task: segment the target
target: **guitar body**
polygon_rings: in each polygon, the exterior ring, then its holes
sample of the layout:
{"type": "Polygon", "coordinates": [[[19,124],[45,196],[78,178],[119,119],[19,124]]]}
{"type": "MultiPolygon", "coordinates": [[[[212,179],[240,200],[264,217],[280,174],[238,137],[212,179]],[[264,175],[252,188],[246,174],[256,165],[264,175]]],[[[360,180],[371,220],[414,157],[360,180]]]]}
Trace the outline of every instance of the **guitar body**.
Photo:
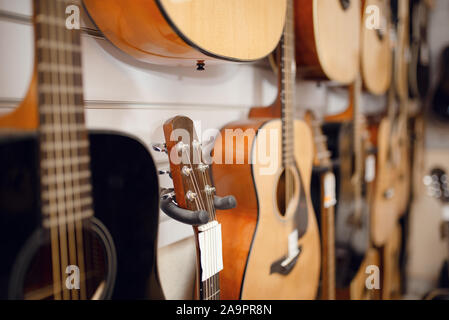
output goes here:
{"type": "Polygon", "coordinates": [[[351,123],[347,122],[341,123],[329,123],[324,126],[323,130],[328,138],[328,145],[334,159],[339,159],[338,165],[335,171],[336,181],[336,192],[337,196],[336,215],[335,249],[336,255],[336,280],[337,288],[346,288],[350,286],[354,278],[358,272],[364,260],[369,247],[370,234],[369,223],[369,206],[365,199],[366,195],[363,195],[360,226],[350,223],[355,211],[354,205],[355,189],[352,179],[355,169],[353,139],[353,127],[351,123]]]}
{"type": "MultiPolygon", "coordinates": [[[[294,134],[303,138],[295,144],[294,151],[296,165],[288,169],[293,171],[296,186],[293,200],[282,215],[277,202],[279,186],[282,182],[282,167],[281,152],[271,151],[270,156],[273,166],[267,166],[259,161],[261,155],[266,155],[265,147],[279,147],[281,143],[282,129],[281,120],[255,120],[231,124],[222,130],[223,137],[226,129],[243,129],[237,136],[236,141],[241,141],[245,151],[243,159],[252,161],[252,165],[225,165],[213,164],[212,171],[218,194],[223,194],[232,190],[240,204],[237,208],[218,215],[218,219],[223,227],[223,249],[224,271],[221,279],[222,299],[314,299],[317,293],[320,271],[320,249],[319,234],[309,192],[313,157],[313,146],[310,129],[303,121],[294,120],[294,134]],[[299,231],[298,246],[300,252],[296,259],[283,271],[280,265],[288,253],[288,237],[295,229],[299,231]],[[277,132],[278,140],[270,141],[266,134],[261,134],[261,128],[266,132],[277,132]],[[244,143],[244,133],[253,130],[254,134],[244,143]]],[[[235,150],[231,140],[227,142],[219,137],[215,143],[214,156],[235,150]]]]}
{"type": "Polygon", "coordinates": [[[396,168],[390,160],[388,148],[390,143],[392,126],[387,117],[380,121],[377,130],[372,131],[378,136],[375,139],[377,143],[377,166],[376,175],[371,213],[371,231],[373,244],[379,247],[384,245],[396,226],[396,222],[398,218],[398,207],[396,195],[396,168]]]}
{"type": "MultiPolygon", "coordinates": [[[[158,187],[155,167],[150,155],[141,143],[129,137],[108,132],[90,134],[90,144],[95,217],[84,222],[83,229],[87,272],[93,275],[86,280],[88,297],[107,299],[126,299],[163,298],[156,269],[156,245],[158,222],[158,187]],[[100,295],[95,296],[95,288],[103,282],[104,289],[100,295]]],[[[52,291],[52,273],[50,249],[50,229],[42,227],[39,196],[38,159],[38,142],[35,134],[13,134],[1,136],[0,144],[0,162],[3,169],[0,175],[0,233],[2,261],[0,268],[0,299],[51,299],[52,291]]]]}
{"type": "Polygon", "coordinates": [[[194,66],[199,61],[209,61],[217,59],[222,59],[234,61],[251,61],[260,59],[266,56],[274,50],[281,36],[285,20],[286,0],[223,0],[215,1],[203,0],[183,1],[161,0],[136,0],[132,1],[120,0],[84,0],[84,4],[89,14],[99,28],[112,43],[125,52],[136,58],[150,63],[194,66]]]}
{"type": "MultiPolygon", "coordinates": [[[[361,31],[361,71],[365,88],[371,93],[377,95],[381,95],[385,93],[389,87],[391,82],[392,62],[390,43],[389,28],[388,23],[385,31],[380,31],[362,26],[361,31]]],[[[376,6],[380,9],[381,19],[388,21],[386,15],[387,15],[388,5],[386,0],[365,0],[364,2],[362,14],[363,18],[361,23],[369,22],[369,18],[372,13],[368,14],[366,9],[371,6],[376,6]]]]}
{"type": "Polygon", "coordinates": [[[296,44],[296,60],[302,76],[314,79],[326,79],[336,81],[343,84],[349,84],[355,80],[359,66],[361,15],[360,1],[348,1],[350,6],[346,7],[346,1],[334,0],[327,1],[313,0],[295,0],[295,22],[296,44]]]}
{"type": "Polygon", "coordinates": [[[401,244],[402,234],[401,227],[398,223],[395,227],[388,240],[383,248],[382,267],[383,275],[382,298],[384,300],[396,300],[400,299],[401,295],[401,280],[399,258],[400,258],[401,244]]]}

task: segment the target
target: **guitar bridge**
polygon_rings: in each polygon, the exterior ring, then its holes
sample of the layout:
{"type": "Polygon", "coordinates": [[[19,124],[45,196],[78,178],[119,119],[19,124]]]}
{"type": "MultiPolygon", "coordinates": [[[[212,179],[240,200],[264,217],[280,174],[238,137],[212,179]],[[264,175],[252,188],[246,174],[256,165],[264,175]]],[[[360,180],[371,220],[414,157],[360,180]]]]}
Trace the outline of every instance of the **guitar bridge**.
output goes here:
{"type": "Polygon", "coordinates": [[[296,254],[292,256],[285,256],[278,260],[273,263],[270,268],[270,274],[277,273],[283,275],[288,275],[293,269],[302,251],[302,247],[301,245],[298,249],[296,254]]]}

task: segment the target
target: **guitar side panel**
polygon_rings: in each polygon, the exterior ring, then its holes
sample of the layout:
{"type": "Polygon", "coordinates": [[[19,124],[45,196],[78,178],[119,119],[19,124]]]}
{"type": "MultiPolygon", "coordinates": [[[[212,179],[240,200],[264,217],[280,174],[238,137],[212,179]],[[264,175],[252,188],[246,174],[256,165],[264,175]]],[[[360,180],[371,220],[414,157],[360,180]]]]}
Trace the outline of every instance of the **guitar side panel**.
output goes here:
{"type": "Polygon", "coordinates": [[[250,165],[248,159],[250,159],[255,136],[249,135],[244,145],[243,158],[243,164],[237,164],[237,141],[243,141],[245,133],[253,131],[254,135],[265,120],[248,120],[229,124],[221,130],[221,134],[217,138],[214,148],[214,158],[221,159],[221,164],[214,161],[212,168],[213,183],[219,196],[234,195],[237,201],[237,208],[217,212],[217,219],[222,225],[223,270],[220,274],[220,295],[222,299],[238,300],[241,296],[241,290],[254,233],[257,227],[258,211],[258,202],[250,165]],[[226,140],[225,135],[227,130],[236,134],[236,139],[226,140]],[[232,156],[232,164],[225,164],[225,157],[229,152],[232,156]]]}

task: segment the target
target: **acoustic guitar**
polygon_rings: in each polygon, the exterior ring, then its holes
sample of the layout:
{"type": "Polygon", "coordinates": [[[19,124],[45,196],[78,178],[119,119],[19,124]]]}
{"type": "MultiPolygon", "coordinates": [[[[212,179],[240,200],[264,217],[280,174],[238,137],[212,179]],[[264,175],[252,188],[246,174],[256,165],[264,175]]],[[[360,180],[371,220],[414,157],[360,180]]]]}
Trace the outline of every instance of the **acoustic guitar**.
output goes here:
{"type": "Polygon", "coordinates": [[[364,0],[362,3],[362,16],[361,41],[361,64],[360,68],[362,75],[365,89],[372,94],[379,95],[383,95],[388,89],[391,83],[392,61],[389,27],[390,28],[388,13],[389,15],[389,3],[385,0],[364,0]],[[373,20],[375,12],[371,8],[378,8],[379,17],[378,21],[373,20]],[[371,25],[377,22],[379,26],[371,25]]]}
{"type": "Polygon", "coordinates": [[[66,29],[66,7],[71,4],[80,5],[77,1],[36,0],[32,2],[35,34],[35,66],[33,80],[23,103],[13,112],[0,118],[0,164],[2,168],[0,175],[0,250],[2,257],[0,268],[0,299],[125,299],[162,298],[156,267],[156,245],[158,222],[158,181],[154,163],[148,151],[138,140],[120,133],[108,132],[88,133],[85,126],[83,105],[80,31],[66,29]]]}
{"type": "Polygon", "coordinates": [[[251,109],[251,119],[232,123],[223,128],[215,143],[214,152],[213,176],[218,194],[234,193],[239,204],[235,209],[218,214],[218,219],[223,227],[223,249],[224,271],[221,276],[221,287],[222,299],[316,299],[320,272],[320,239],[314,211],[310,197],[310,186],[313,157],[313,146],[312,135],[306,123],[293,119],[295,74],[293,8],[293,0],[288,0],[287,18],[284,33],[280,43],[278,56],[279,74],[279,95],[274,105],[270,107],[251,109]]]}
{"type": "Polygon", "coordinates": [[[199,141],[194,128],[193,121],[187,117],[177,116],[165,122],[164,127],[164,132],[166,143],[166,149],[169,156],[170,168],[170,174],[173,180],[174,187],[172,195],[166,194],[174,199],[179,208],[207,214],[207,223],[193,226],[195,235],[197,256],[196,271],[196,297],[201,300],[220,300],[220,280],[219,273],[223,268],[221,233],[221,226],[216,219],[215,190],[211,182],[209,166],[203,155],[203,146],[199,141]]]}
{"type": "Polygon", "coordinates": [[[300,76],[307,78],[336,81],[342,84],[349,84],[354,82],[359,69],[361,18],[361,3],[357,0],[295,0],[296,59],[299,67],[300,76]]]}
{"type": "MultiPolygon", "coordinates": [[[[407,209],[410,197],[410,170],[411,166],[409,154],[408,121],[408,91],[407,81],[403,82],[404,64],[407,41],[407,17],[408,7],[406,1],[399,1],[399,7],[392,6],[392,12],[399,12],[399,19],[396,24],[397,42],[393,43],[393,80],[388,93],[388,115],[380,123],[377,129],[377,172],[372,209],[372,236],[374,244],[379,247],[385,244],[394,230],[398,219],[407,209]]],[[[391,16],[398,16],[398,13],[391,16]]]]}
{"type": "Polygon", "coordinates": [[[220,59],[243,62],[257,60],[266,56],[274,50],[281,36],[285,20],[286,0],[218,0],[214,1],[206,0],[177,1],[169,0],[111,0],[107,1],[99,0],[84,0],[84,4],[89,14],[98,27],[111,42],[123,51],[140,60],[158,64],[182,65],[193,66],[197,65],[199,69],[203,69],[205,63],[220,59]]]}

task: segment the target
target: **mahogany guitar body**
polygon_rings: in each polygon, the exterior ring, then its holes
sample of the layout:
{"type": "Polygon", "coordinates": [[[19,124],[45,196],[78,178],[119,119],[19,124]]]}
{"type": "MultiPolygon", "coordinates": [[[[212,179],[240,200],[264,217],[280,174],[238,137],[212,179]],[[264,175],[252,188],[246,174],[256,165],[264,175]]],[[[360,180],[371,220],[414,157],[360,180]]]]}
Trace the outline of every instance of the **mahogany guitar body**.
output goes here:
{"type": "Polygon", "coordinates": [[[360,1],[352,1],[330,0],[326,1],[314,0],[295,0],[295,22],[296,44],[296,60],[299,67],[298,71],[302,76],[307,78],[332,80],[344,84],[349,84],[355,80],[359,67],[361,13],[360,1]]]}
{"type": "Polygon", "coordinates": [[[214,158],[232,151],[236,161],[236,147],[233,141],[241,141],[238,153],[245,162],[251,161],[252,164],[226,165],[215,163],[212,167],[214,181],[219,195],[231,192],[235,195],[239,204],[235,209],[219,214],[218,219],[222,225],[224,270],[221,277],[222,299],[316,299],[320,272],[320,244],[318,228],[310,197],[310,189],[313,154],[313,144],[309,127],[302,121],[294,120],[294,135],[302,138],[293,146],[296,165],[292,168],[296,186],[294,195],[294,199],[282,215],[277,203],[277,189],[283,173],[280,146],[282,134],[282,120],[253,119],[242,122],[233,123],[222,129],[221,134],[215,143],[214,158]],[[295,229],[299,232],[298,242],[299,254],[284,270],[279,264],[286,259],[288,252],[288,237],[295,229]],[[236,138],[231,140],[222,138],[227,130],[241,128],[240,132],[235,131],[236,138]],[[271,166],[263,160],[270,154],[271,166]]]}
{"type": "Polygon", "coordinates": [[[281,36],[285,20],[286,0],[221,0],[217,1],[201,0],[184,1],[162,0],[111,0],[107,1],[99,0],[84,0],[84,4],[88,12],[98,27],[111,42],[123,51],[140,60],[152,63],[161,64],[195,66],[198,61],[213,61],[217,59],[236,61],[251,61],[260,59],[266,56],[274,50],[281,36]]]}

